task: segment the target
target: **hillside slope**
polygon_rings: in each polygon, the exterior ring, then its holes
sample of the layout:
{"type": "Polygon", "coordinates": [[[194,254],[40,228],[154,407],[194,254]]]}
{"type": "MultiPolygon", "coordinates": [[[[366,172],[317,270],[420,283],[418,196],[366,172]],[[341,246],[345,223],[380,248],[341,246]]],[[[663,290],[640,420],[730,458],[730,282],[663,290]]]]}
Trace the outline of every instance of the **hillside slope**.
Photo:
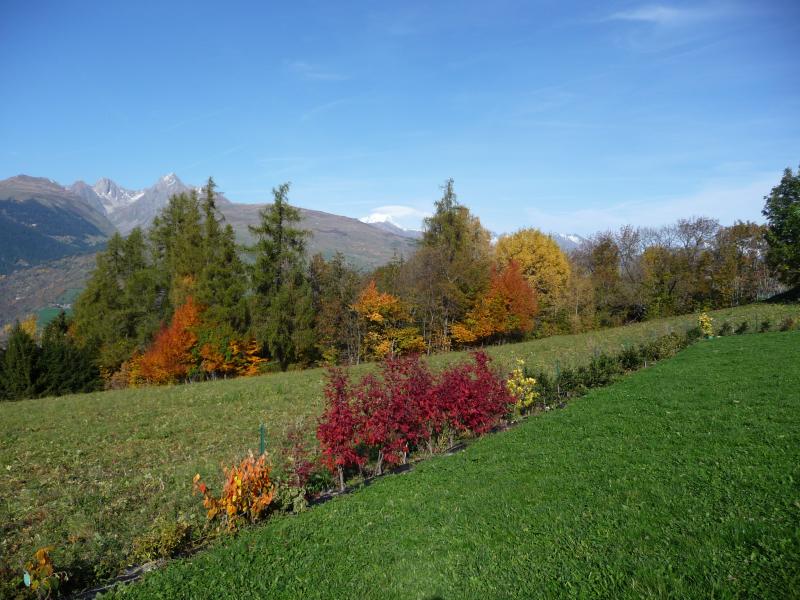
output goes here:
{"type": "Polygon", "coordinates": [[[18,268],[23,268],[63,257],[93,252],[102,247],[107,237],[113,233],[114,227],[107,218],[80,197],[70,193],[57,184],[47,179],[21,175],[0,181],[0,235],[2,239],[0,246],[0,273],[8,273],[18,268]]]}
{"type": "Polygon", "coordinates": [[[409,473],[384,478],[351,496],[341,497],[297,517],[276,519],[194,557],[148,575],[142,583],[123,588],[113,597],[232,598],[495,598],[790,597],[800,575],[800,509],[796,502],[800,469],[800,370],[784,366],[800,364],[800,332],[716,339],[702,342],[671,360],[635,374],[613,386],[593,392],[566,409],[531,419],[513,430],[483,438],[458,455],[433,458],[409,473]]]}
{"type": "MultiPolygon", "coordinates": [[[[107,238],[117,230],[125,234],[135,227],[147,227],[171,195],[196,189],[183,183],[174,173],[161,178],[152,186],[143,190],[129,190],[108,179],[102,179],[92,186],[79,181],[66,188],[48,179],[23,175],[0,181],[0,318],[0,327],[35,311],[53,305],[65,290],[82,288],[95,264],[92,255],[102,248],[107,238]]],[[[386,263],[397,256],[409,256],[415,248],[415,240],[348,217],[301,208],[302,227],[312,232],[308,245],[310,255],[319,252],[327,258],[340,251],[351,264],[360,269],[370,269],[386,263]]],[[[238,243],[249,245],[254,241],[247,226],[257,224],[263,204],[238,204],[220,196],[219,207],[236,232],[238,243]]]]}
{"type": "MultiPolygon", "coordinates": [[[[206,522],[201,504],[191,494],[191,478],[201,472],[211,486],[220,486],[220,464],[229,465],[259,445],[259,423],[267,424],[267,447],[274,457],[286,443],[286,429],[304,420],[312,423],[321,412],[324,369],[317,369],[186,385],[134,389],[15,402],[0,403],[0,468],[0,548],[0,584],[5,566],[16,580],[15,564],[28,559],[38,546],[57,544],[57,563],[72,571],[104,561],[106,575],[128,563],[133,539],[151,528],[155,520],[173,518],[179,513],[196,526],[206,522]]],[[[497,364],[508,368],[516,358],[523,358],[532,370],[587,363],[596,351],[617,352],[623,347],[649,340],[673,330],[682,331],[696,323],[695,314],[612,329],[487,348],[497,364]]],[[[711,313],[718,327],[726,320],[736,325],[746,320],[754,331],[766,318],[776,325],[788,316],[800,317],[800,305],[754,305],[711,313]]],[[[434,369],[465,358],[465,353],[454,352],[429,358],[434,369]]],[[[373,366],[363,365],[351,371],[361,375],[373,366]]]]}

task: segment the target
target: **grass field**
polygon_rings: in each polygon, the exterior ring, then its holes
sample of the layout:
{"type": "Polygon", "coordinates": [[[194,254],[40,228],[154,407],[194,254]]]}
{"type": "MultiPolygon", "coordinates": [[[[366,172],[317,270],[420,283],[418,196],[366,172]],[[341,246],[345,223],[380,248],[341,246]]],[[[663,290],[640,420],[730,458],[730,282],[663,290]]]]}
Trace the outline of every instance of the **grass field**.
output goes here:
{"type": "MultiPolygon", "coordinates": [[[[113,575],[128,562],[132,540],[150,529],[158,518],[174,520],[181,514],[193,524],[205,521],[199,500],[191,495],[191,477],[199,471],[212,486],[219,484],[221,464],[230,464],[258,445],[258,423],[267,423],[269,450],[277,450],[287,425],[304,418],[320,414],[323,373],[320,369],[251,378],[172,387],[137,389],[0,404],[0,581],[19,578],[23,564],[39,546],[54,545],[56,566],[97,578],[113,575]]],[[[561,336],[489,349],[498,362],[508,365],[514,357],[524,358],[530,366],[552,368],[556,362],[565,365],[587,362],[596,350],[618,351],[623,345],[653,338],[672,329],[681,330],[697,322],[694,315],[572,336],[561,336]]],[[[735,325],[747,319],[753,329],[766,318],[776,327],[785,316],[800,316],[799,305],[755,305],[713,313],[718,325],[727,319],[735,325]]],[[[464,358],[461,352],[431,358],[434,367],[464,358]]]]}
{"type": "Polygon", "coordinates": [[[800,577],[800,331],[724,338],[700,342],[671,360],[639,372],[610,387],[594,391],[564,409],[528,420],[515,429],[480,439],[459,454],[431,459],[407,474],[385,477],[364,489],[297,516],[277,518],[190,559],[179,561],[118,592],[126,598],[509,598],[567,597],[797,598],[800,577]]]}

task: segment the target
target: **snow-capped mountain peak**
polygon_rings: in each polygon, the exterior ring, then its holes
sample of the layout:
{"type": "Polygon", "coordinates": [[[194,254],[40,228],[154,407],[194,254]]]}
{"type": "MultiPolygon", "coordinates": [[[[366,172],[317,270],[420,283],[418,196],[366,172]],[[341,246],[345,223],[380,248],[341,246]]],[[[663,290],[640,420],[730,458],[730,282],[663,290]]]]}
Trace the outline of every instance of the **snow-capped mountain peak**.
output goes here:
{"type": "Polygon", "coordinates": [[[102,178],[97,181],[93,187],[94,191],[100,199],[103,206],[108,215],[123,207],[130,205],[142,196],[143,192],[128,190],[119,186],[113,181],[107,178],[102,178]]]}

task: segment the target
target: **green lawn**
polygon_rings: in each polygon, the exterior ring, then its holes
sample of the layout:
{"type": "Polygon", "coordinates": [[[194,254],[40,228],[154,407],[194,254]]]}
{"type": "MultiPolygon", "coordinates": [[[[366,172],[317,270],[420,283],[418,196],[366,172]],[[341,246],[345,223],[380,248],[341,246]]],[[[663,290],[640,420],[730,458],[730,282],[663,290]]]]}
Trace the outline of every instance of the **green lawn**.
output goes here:
{"type": "MultiPolygon", "coordinates": [[[[191,523],[202,524],[205,518],[198,499],[191,495],[191,477],[198,471],[211,486],[218,488],[221,477],[220,464],[230,464],[258,446],[258,423],[268,424],[268,448],[273,452],[281,445],[286,426],[299,419],[317,417],[322,406],[323,371],[318,369],[259,377],[161,388],[134,389],[0,404],[0,598],[8,589],[2,582],[18,581],[23,563],[40,547],[53,544],[55,564],[83,580],[111,576],[128,563],[133,538],[147,532],[158,518],[175,520],[182,513],[191,523]]],[[[654,338],[672,329],[681,330],[696,323],[696,316],[686,316],[573,336],[561,336],[489,349],[499,363],[509,365],[514,357],[525,358],[529,366],[551,368],[558,362],[562,365],[586,363],[596,350],[618,351],[623,345],[654,338]]],[[[753,328],[768,317],[775,328],[788,314],[800,318],[800,306],[796,305],[756,305],[714,313],[717,326],[727,319],[735,325],[747,319],[753,328]]],[[[431,358],[434,367],[465,357],[461,352],[431,358]]],[[[372,368],[364,365],[357,372],[372,368]]]]}
{"type": "Polygon", "coordinates": [[[462,453],[423,462],[410,473],[386,477],[349,496],[341,497],[301,515],[274,519],[210,550],[146,576],[143,582],[119,590],[122,596],[136,598],[511,598],[568,597],[797,598],[800,578],[800,331],[724,338],[700,342],[673,359],[637,373],[608,388],[596,390],[562,410],[531,419],[513,430],[479,439],[462,453]]]}

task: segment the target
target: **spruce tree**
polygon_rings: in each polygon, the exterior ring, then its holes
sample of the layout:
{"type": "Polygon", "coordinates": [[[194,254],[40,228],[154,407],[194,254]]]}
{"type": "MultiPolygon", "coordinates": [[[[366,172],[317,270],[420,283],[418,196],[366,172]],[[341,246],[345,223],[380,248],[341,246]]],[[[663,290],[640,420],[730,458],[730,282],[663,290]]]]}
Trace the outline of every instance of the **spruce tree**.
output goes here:
{"type": "Polygon", "coordinates": [[[17,321],[10,332],[0,368],[0,380],[2,380],[2,389],[5,399],[15,400],[36,397],[39,392],[37,385],[40,369],[40,351],[33,337],[17,321]]]}
{"type": "Polygon", "coordinates": [[[792,286],[800,285],[800,166],[796,175],[790,168],[786,169],[779,184],[773,188],[769,196],[765,197],[765,206],[762,213],[767,219],[768,225],[766,236],[769,247],[767,258],[769,264],[783,283],[792,286]]]}
{"type": "Polygon", "coordinates": [[[42,333],[39,375],[37,383],[38,392],[44,396],[61,395],[71,393],[94,391],[100,387],[99,370],[94,362],[92,353],[87,347],[78,347],[69,334],[69,321],[64,311],[60,311],[56,318],[47,325],[42,333]]]}
{"type": "Polygon", "coordinates": [[[311,290],[305,274],[305,240],[309,233],[295,226],[300,222],[300,210],[289,205],[287,198],[289,184],[285,183],[273,190],[274,203],[260,211],[260,224],[249,228],[257,240],[254,247],[255,261],[252,273],[253,289],[253,330],[257,339],[284,371],[290,364],[307,360],[314,346],[313,319],[313,305],[311,299],[311,290]]]}
{"type": "Polygon", "coordinates": [[[201,204],[203,216],[203,263],[197,278],[196,295],[198,302],[206,308],[204,319],[209,326],[225,325],[233,331],[241,333],[246,330],[248,323],[248,314],[245,298],[247,289],[245,269],[237,251],[234,231],[230,224],[223,225],[224,220],[216,205],[216,185],[210,177],[205,185],[201,204]]]}

